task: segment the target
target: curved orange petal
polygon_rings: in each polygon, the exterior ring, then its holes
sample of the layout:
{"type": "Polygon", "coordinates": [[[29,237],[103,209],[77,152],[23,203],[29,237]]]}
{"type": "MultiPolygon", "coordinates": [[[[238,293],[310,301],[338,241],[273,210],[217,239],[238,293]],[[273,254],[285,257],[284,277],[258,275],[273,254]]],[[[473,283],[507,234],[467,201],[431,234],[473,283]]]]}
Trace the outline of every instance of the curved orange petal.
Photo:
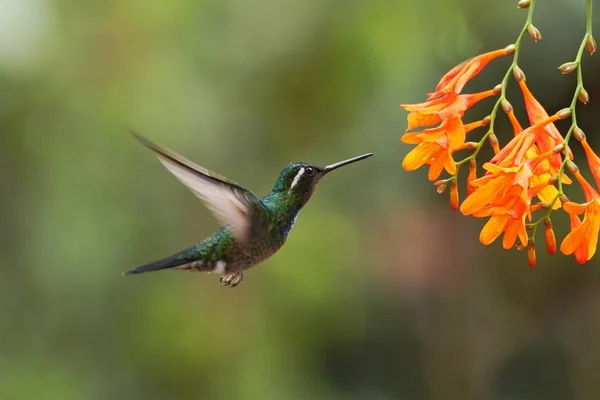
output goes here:
{"type": "Polygon", "coordinates": [[[586,210],[586,205],[581,204],[573,202],[564,202],[563,207],[564,211],[570,214],[578,215],[584,213],[586,210]]]}
{"type": "Polygon", "coordinates": [[[480,242],[485,245],[491,244],[503,231],[508,221],[509,217],[505,216],[492,216],[487,222],[484,226],[480,234],[480,242]]]}
{"type": "Polygon", "coordinates": [[[402,163],[403,168],[407,171],[411,171],[415,170],[419,168],[426,162],[431,159],[433,154],[437,151],[439,151],[439,146],[435,143],[429,143],[423,142],[410,151],[405,157],[402,163]]]}

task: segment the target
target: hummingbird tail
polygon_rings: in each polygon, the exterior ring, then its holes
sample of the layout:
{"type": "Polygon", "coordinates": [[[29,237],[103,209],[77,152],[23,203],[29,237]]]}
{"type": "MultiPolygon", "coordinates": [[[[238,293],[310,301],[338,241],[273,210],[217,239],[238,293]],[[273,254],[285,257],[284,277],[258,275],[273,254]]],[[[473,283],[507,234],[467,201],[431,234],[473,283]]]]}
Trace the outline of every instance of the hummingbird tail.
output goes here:
{"type": "Polygon", "coordinates": [[[178,257],[174,255],[134,268],[124,272],[123,274],[124,276],[161,270],[166,269],[172,268],[188,263],[189,261],[178,257]]]}

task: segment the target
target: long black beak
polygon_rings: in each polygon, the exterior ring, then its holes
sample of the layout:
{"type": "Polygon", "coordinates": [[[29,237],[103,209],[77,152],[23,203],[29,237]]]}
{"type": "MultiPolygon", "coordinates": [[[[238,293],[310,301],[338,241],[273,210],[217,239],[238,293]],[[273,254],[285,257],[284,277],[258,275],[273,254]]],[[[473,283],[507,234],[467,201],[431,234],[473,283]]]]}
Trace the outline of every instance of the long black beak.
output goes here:
{"type": "Polygon", "coordinates": [[[373,153],[369,153],[358,156],[342,161],[329,165],[323,168],[323,171],[326,173],[330,172],[333,170],[346,165],[365,159],[370,157],[374,155],[373,153]]]}

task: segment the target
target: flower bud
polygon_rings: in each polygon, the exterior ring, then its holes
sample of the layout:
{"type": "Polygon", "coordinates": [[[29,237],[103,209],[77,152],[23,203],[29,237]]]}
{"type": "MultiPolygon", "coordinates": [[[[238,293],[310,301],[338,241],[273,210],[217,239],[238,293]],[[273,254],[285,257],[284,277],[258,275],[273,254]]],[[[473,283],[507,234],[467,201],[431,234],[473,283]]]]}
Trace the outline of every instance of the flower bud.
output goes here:
{"type": "Polygon", "coordinates": [[[572,134],[575,138],[576,140],[581,141],[585,140],[586,139],[586,135],[585,134],[579,127],[575,127],[572,132],[572,134]]]}
{"type": "Polygon", "coordinates": [[[550,207],[550,203],[541,201],[536,204],[542,209],[549,209],[550,207]]]}
{"type": "Polygon", "coordinates": [[[444,182],[440,182],[442,183],[438,184],[439,181],[435,183],[437,193],[441,194],[446,190],[447,184],[444,182]]]}
{"type": "Polygon", "coordinates": [[[491,121],[491,116],[489,115],[484,118],[483,118],[481,122],[482,122],[482,126],[488,126],[491,121]]]}
{"type": "Polygon", "coordinates": [[[458,186],[456,180],[452,180],[450,187],[450,203],[452,210],[457,210],[459,205],[459,201],[458,186]]]}
{"type": "Polygon", "coordinates": [[[556,252],[557,245],[556,243],[556,239],[550,219],[546,219],[544,222],[545,226],[545,239],[548,252],[550,255],[554,255],[556,252]]]}
{"type": "Polygon", "coordinates": [[[536,263],[536,259],[535,244],[534,242],[530,242],[527,248],[528,263],[531,268],[535,267],[536,263]]]}
{"type": "Polygon", "coordinates": [[[581,103],[586,104],[589,102],[589,95],[585,88],[581,87],[578,93],[578,98],[581,103]]]}
{"type": "Polygon", "coordinates": [[[471,183],[477,178],[476,174],[477,168],[476,160],[472,159],[469,164],[469,174],[467,180],[467,195],[469,195],[474,192],[477,188],[471,183]]]}
{"type": "Polygon", "coordinates": [[[558,69],[560,70],[561,74],[568,74],[574,71],[578,68],[578,63],[576,62],[568,62],[559,66],[558,69]]]}
{"type": "Polygon", "coordinates": [[[590,35],[587,40],[585,45],[585,49],[590,53],[591,56],[596,50],[596,42],[594,38],[590,35]]]}
{"type": "Polygon", "coordinates": [[[572,113],[570,109],[568,108],[564,108],[557,112],[557,115],[560,120],[565,119],[570,117],[572,113]]]}
{"type": "Polygon", "coordinates": [[[493,89],[493,94],[496,95],[500,94],[502,90],[502,86],[503,85],[500,84],[496,85],[493,89]]]}
{"type": "Polygon", "coordinates": [[[525,9],[529,7],[530,5],[530,0],[520,0],[518,3],[517,7],[521,9],[525,9]]]}
{"type": "Polygon", "coordinates": [[[501,103],[502,108],[507,115],[513,111],[513,108],[509,101],[505,99],[503,99],[502,98],[501,103]]]}
{"type": "Polygon", "coordinates": [[[560,194],[559,196],[559,200],[564,204],[564,203],[569,202],[569,198],[564,194],[560,194]]]}
{"type": "Polygon", "coordinates": [[[550,177],[548,181],[549,185],[556,185],[554,184],[558,183],[558,178],[557,176],[553,176],[551,177],[550,177]]]}
{"type": "Polygon", "coordinates": [[[500,150],[499,147],[499,143],[497,137],[494,133],[491,133],[488,138],[488,140],[494,152],[494,154],[498,154],[500,150]]]}
{"type": "Polygon", "coordinates": [[[575,174],[580,171],[579,170],[578,166],[572,161],[570,160],[568,160],[566,164],[566,166],[572,174],[575,174]]]}
{"type": "Polygon", "coordinates": [[[528,35],[529,35],[531,39],[535,42],[539,41],[542,37],[540,32],[533,24],[529,24],[527,28],[528,35]]]}
{"type": "Polygon", "coordinates": [[[565,146],[564,142],[556,146],[555,147],[553,151],[556,154],[560,153],[565,150],[565,146]]]}
{"type": "Polygon", "coordinates": [[[513,75],[516,81],[519,82],[525,80],[525,75],[521,68],[518,66],[514,66],[513,71],[513,75]]]}
{"type": "Polygon", "coordinates": [[[515,45],[516,44],[511,44],[506,47],[505,46],[504,52],[506,55],[510,55],[514,53],[516,48],[515,45]]]}
{"type": "Polygon", "coordinates": [[[476,142],[472,142],[472,141],[470,142],[465,142],[461,147],[462,150],[473,150],[477,148],[479,144],[476,142]]]}

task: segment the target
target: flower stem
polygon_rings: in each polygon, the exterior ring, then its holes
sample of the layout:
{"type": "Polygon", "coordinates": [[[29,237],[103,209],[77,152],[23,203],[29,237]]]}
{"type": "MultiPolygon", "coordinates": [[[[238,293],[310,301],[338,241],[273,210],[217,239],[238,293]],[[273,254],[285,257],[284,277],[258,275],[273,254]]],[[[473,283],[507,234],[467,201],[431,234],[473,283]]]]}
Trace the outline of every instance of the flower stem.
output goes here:
{"type": "Polygon", "coordinates": [[[489,137],[494,131],[497,113],[501,106],[502,101],[506,99],[506,91],[510,77],[515,67],[518,66],[518,60],[523,39],[529,27],[532,23],[533,16],[536,0],[531,0],[526,21],[515,42],[515,50],[512,61],[503,78],[501,84],[501,92],[490,114],[490,122],[488,131],[483,136],[475,148],[472,154],[465,158],[457,162],[457,171],[455,175],[452,179],[456,179],[461,166],[476,158],[481,149],[489,137]]]}
{"type": "Polygon", "coordinates": [[[542,222],[549,220],[555,203],[564,193],[562,178],[563,178],[565,168],[569,160],[569,152],[570,154],[569,143],[574,129],[578,127],[577,120],[576,107],[580,91],[583,87],[583,81],[581,61],[587,42],[592,35],[592,0],[586,0],[586,31],[580,45],[574,62],[577,66],[576,85],[570,106],[571,116],[571,125],[565,137],[564,142],[565,147],[563,160],[557,174],[557,179],[558,193],[551,203],[547,213],[543,217],[531,224],[533,228],[533,234],[534,236],[538,225],[542,222]]]}

